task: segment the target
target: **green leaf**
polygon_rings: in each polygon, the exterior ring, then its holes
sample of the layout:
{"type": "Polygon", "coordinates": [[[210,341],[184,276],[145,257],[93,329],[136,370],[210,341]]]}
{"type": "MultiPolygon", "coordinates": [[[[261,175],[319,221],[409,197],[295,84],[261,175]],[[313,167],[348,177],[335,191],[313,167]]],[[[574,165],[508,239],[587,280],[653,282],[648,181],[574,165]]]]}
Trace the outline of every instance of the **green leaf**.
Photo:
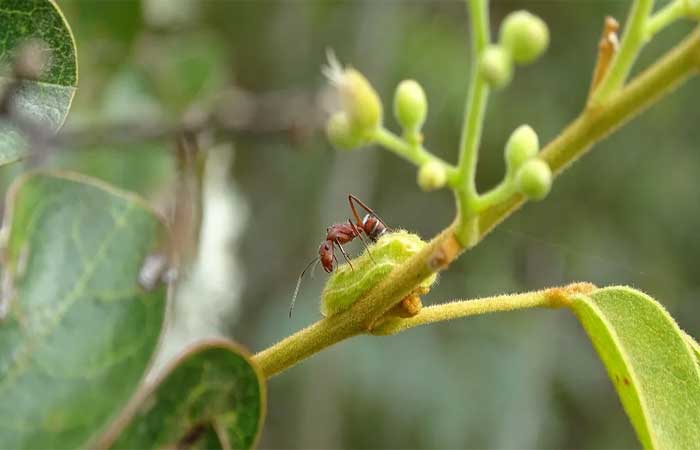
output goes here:
{"type": "Polygon", "coordinates": [[[691,348],[696,359],[696,361],[700,366],[700,343],[699,343],[691,336],[686,333],[684,333],[685,336],[687,341],[691,348]]]}
{"type": "Polygon", "coordinates": [[[679,450],[697,448],[700,431],[700,369],[684,334],[663,307],[649,296],[627,287],[612,287],[597,291],[589,296],[578,296],[574,298],[572,308],[585,328],[602,360],[641,442],[645,448],[679,450]]]}
{"type": "MultiPolygon", "coordinates": [[[[37,81],[26,80],[19,83],[17,92],[13,94],[12,109],[21,120],[37,125],[50,132],[56,132],[64,123],[77,87],[78,69],[75,44],[69,26],[57,5],[51,0],[0,0],[0,71],[0,93],[4,93],[8,85],[14,82],[7,76],[11,69],[15,54],[22,44],[28,41],[40,41],[43,49],[48,49],[42,53],[45,57],[44,70],[37,81]]],[[[21,159],[28,152],[28,143],[26,138],[16,126],[5,121],[0,121],[0,166],[21,159]]]]}
{"type": "Polygon", "coordinates": [[[11,190],[3,275],[2,310],[6,314],[0,324],[0,442],[3,448],[79,448],[118,411],[136,390],[157,344],[164,316],[167,289],[160,285],[147,292],[137,282],[145,258],[155,251],[164,232],[163,225],[142,200],[81,176],[36,173],[20,178],[11,190]]]}
{"type": "Polygon", "coordinates": [[[250,448],[254,446],[263,423],[266,395],[264,377],[239,347],[229,341],[217,339],[200,342],[184,351],[154,382],[146,385],[134,397],[128,406],[113,424],[91,447],[102,448],[171,448],[184,443],[189,448],[212,448],[214,441],[218,444],[215,448],[250,448]]]}

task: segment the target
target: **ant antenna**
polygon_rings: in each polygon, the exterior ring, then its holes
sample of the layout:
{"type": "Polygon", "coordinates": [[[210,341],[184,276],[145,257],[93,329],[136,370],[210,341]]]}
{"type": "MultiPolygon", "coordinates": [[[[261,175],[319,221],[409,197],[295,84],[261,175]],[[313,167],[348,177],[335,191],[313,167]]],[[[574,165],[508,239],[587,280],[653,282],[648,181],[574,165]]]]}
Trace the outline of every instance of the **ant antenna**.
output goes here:
{"type": "Polygon", "coordinates": [[[293,296],[291,302],[289,312],[289,316],[291,319],[292,313],[300,287],[301,281],[305,274],[313,264],[315,269],[314,263],[319,264],[320,260],[317,256],[309,263],[301,273],[298,279],[293,296]]]}

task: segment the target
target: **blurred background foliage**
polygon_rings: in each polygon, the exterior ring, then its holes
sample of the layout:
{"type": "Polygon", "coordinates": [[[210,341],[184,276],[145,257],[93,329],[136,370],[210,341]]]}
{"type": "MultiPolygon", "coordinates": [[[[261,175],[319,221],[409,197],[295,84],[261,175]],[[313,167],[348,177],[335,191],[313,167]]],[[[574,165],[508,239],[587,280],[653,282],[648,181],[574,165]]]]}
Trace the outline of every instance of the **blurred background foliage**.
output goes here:
{"type": "MultiPolygon", "coordinates": [[[[288,302],[299,272],[314,255],[327,225],[347,218],[347,192],[354,193],[376,209],[391,226],[410,228],[428,239],[449,223],[455,211],[449,192],[423,194],[415,184],[415,167],[373,148],[347,153],[332,151],[321,131],[325,100],[320,70],[327,48],[369,76],[389,111],[394,87],[403,78],[416,78],[429,94],[430,110],[425,132],[427,147],[454,162],[470,65],[467,18],[463,1],[335,1],[58,0],[76,36],[81,74],[78,93],[65,130],[65,147],[39,162],[46,166],[76,169],[144,194],[169,215],[179,178],[172,128],[182,123],[199,131],[200,149],[211,151],[205,172],[205,214],[199,254],[190,267],[182,268],[176,319],[190,324],[191,334],[227,334],[256,352],[319,318],[318,298],[325,276],[305,279],[293,318],[287,319],[288,302]]],[[[270,381],[268,415],[260,448],[633,448],[639,445],[602,366],[574,317],[567,312],[535,310],[469,319],[420,329],[389,338],[360,337],[333,347],[270,381]]],[[[700,278],[695,260],[700,254],[698,192],[700,85],[694,80],[596,148],[555,183],[551,195],[542,203],[530,204],[444,273],[425,303],[536,289],[576,281],[635,286],[662,301],[687,332],[700,337],[700,278]]],[[[539,63],[517,71],[513,84],[494,95],[488,109],[478,180],[482,189],[500,180],[503,169],[502,149],[512,129],[528,122],[546,143],[579,112],[585,100],[604,15],[625,18],[628,1],[492,1],[492,30],[510,10],[525,8],[543,17],[551,28],[552,46],[539,63]]],[[[638,67],[648,64],[690,30],[690,24],[678,24],[662,34],[644,53],[638,67]]]]}

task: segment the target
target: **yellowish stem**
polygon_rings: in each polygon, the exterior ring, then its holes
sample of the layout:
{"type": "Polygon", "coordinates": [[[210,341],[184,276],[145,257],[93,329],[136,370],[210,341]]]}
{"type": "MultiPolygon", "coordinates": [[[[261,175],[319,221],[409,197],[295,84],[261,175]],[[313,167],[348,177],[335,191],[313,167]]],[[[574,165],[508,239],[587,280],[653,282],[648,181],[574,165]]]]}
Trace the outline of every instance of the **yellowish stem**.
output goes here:
{"type": "Polygon", "coordinates": [[[527,293],[502,295],[469,300],[458,300],[424,308],[414,317],[403,319],[391,317],[370,331],[374,335],[388,335],[397,333],[414,327],[461,318],[489,313],[510,311],[536,307],[548,307],[553,308],[566,306],[570,303],[569,296],[577,294],[586,294],[592,292],[596,287],[589,283],[577,283],[559,288],[553,288],[527,293]]]}

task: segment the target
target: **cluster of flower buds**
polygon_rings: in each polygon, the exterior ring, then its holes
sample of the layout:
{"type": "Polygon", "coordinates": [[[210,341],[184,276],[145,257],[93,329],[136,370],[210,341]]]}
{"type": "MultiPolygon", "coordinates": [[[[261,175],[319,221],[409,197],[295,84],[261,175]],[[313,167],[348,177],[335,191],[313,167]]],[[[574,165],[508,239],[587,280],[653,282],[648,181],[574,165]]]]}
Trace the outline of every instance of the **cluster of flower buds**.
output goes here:
{"type": "Polygon", "coordinates": [[[512,80],[514,64],[526,65],[531,63],[544,53],[549,43],[549,33],[546,23],[540,18],[526,11],[516,11],[507,16],[500,27],[498,44],[489,45],[482,53],[479,62],[479,73],[490,86],[497,89],[504,87],[512,80]]]}
{"type": "Polygon", "coordinates": [[[329,61],[328,66],[324,68],[324,73],[337,90],[340,98],[341,109],[333,114],[327,123],[326,130],[330,142],[338,149],[350,149],[358,147],[366,143],[373,133],[382,125],[383,110],[380,98],[365,76],[358,71],[350,67],[343,68],[333,54],[329,54],[329,61]]]}
{"type": "Polygon", "coordinates": [[[538,157],[539,149],[539,139],[534,130],[529,125],[522,125],[512,133],[505,147],[505,156],[507,171],[505,176],[515,183],[516,190],[531,200],[541,200],[550,192],[552,181],[552,173],[546,162],[538,157]]]}

